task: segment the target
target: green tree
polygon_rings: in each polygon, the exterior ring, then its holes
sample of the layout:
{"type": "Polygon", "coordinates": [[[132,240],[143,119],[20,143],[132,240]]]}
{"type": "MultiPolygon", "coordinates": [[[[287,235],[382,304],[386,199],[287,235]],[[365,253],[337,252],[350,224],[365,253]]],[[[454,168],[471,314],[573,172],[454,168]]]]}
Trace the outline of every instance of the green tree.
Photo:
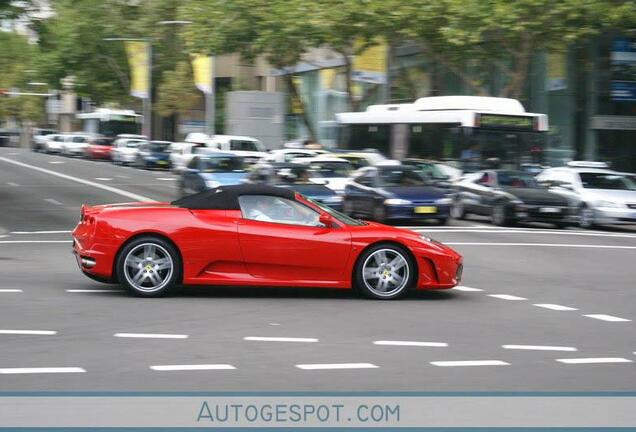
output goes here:
{"type": "Polygon", "coordinates": [[[164,72],[161,82],[158,87],[158,99],[154,106],[157,113],[163,117],[168,117],[186,112],[193,107],[199,97],[194,87],[192,73],[190,66],[188,62],[179,62],[174,71],[168,71],[164,72]]]}

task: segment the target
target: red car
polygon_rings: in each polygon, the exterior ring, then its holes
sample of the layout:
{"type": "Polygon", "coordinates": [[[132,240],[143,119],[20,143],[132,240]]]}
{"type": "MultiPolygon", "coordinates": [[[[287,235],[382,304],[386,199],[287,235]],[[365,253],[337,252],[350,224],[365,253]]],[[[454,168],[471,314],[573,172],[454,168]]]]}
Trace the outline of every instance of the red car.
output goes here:
{"type": "Polygon", "coordinates": [[[81,220],[73,232],[73,248],[82,273],[101,282],[119,282],[137,296],[152,297],[164,295],[178,285],[229,285],[355,288],[368,297],[383,299],[397,298],[410,289],[436,289],[451,288],[458,284],[462,270],[462,257],[449,247],[411,231],[353,219],[288,189],[261,185],[246,184],[220,187],[185,197],[171,203],[134,203],[81,207],[81,220]]]}
{"type": "Polygon", "coordinates": [[[106,159],[111,160],[111,155],[112,143],[109,139],[101,137],[91,137],[87,142],[87,146],[85,149],[85,156],[90,159],[106,159]]]}

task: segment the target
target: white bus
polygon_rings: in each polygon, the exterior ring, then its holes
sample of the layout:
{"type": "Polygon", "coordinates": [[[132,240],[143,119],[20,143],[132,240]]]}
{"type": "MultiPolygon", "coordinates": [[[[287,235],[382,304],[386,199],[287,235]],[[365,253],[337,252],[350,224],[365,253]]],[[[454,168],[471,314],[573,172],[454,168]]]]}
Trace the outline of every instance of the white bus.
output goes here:
{"type": "Polygon", "coordinates": [[[142,120],[143,116],[134,112],[133,110],[99,108],[93,112],[77,114],[76,117],[82,121],[82,131],[88,133],[93,133],[103,135],[110,138],[113,138],[121,134],[135,134],[137,135],[141,133],[142,120]]]}
{"type": "Polygon", "coordinates": [[[410,104],[371,105],[363,112],[337,113],[336,118],[340,128],[338,141],[339,147],[354,149],[374,148],[394,158],[414,157],[438,160],[455,161],[467,172],[481,168],[488,159],[497,158],[502,167],[516,168],[525,163],[549,163],[546,159],[548,120],[547,115],[526,112],[520,101],[506,98],[467,96],[440,96],[421,98],[410,104]]]}

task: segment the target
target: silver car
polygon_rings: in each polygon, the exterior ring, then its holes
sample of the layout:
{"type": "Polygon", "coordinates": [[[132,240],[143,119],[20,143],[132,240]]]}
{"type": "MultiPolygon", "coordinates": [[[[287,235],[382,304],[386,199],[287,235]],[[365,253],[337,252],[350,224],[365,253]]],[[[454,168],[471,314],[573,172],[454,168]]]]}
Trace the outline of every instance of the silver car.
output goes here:
{"type": "Polygon", "coordinates": [[[609,169],[600,163],[584,162],[573,162],[564,167],[546,169],[537,176],[537,180],[548,187],[553,191],[570,199],[577,207],[579,225],[583,228],[589,228],[595,225],[636,224],[636,183],[630,177],[623,174],[609,169]]]}

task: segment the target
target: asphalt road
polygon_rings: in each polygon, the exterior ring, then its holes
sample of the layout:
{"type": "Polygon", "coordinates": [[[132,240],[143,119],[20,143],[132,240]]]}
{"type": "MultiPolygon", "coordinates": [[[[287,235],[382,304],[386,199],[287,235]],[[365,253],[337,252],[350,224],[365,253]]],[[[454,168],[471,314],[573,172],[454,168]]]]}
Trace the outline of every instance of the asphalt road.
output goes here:
{"type": "Polygon", "coordinates": [[[98,284],[81,275],[70,252],[70,232],[78,218],[80,204],[130,201],[137,197],[171,201],[177,192],[171,173],[139,170],[109,164],[32,153],[21,150],[0,147],[0,390],[233,391],[280,391],[303,390],[348,391],[599,391],[634,390],[636,379],[636,229],[609,229],[600,231],[560,230],[538,225],[509,229],[493,228],[482,220],[453,222],[447,227],[421,226],[413,228],[452,245],[465,256],[463,287],[446,291],[414,293],[404,300],[386,302],[361,299],[350,292],[314,289],[249,288],[188,288],[167,299],[134,299],[113,285],[98,284]],[[208,366],[208,370],[160,370],[173,365],[208,366]],[[147,337],[120,337],[132,333],[147,337]],[[300,338],[287,340],[258,338],[300,338]]]}

